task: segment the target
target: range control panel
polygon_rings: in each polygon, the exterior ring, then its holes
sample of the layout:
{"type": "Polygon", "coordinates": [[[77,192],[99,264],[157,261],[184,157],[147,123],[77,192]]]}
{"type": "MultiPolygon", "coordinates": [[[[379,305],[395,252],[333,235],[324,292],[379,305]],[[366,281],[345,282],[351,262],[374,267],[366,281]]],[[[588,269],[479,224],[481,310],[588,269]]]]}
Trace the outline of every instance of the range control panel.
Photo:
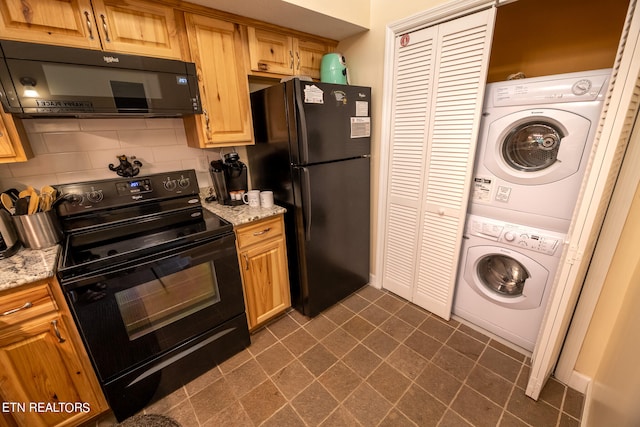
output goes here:
{"type": "Polygon", "coordinates": [[[182,170],[155,174],[151,175],[82,182],[56,186],[58,191],[65,199],[58,207],[59,214],[64,216],[82,212],[132,205],[152,200],[160,200],[192,195],[198,197],[199,189],[195,170],[182,170]]]}
{"type": "Polygon", "coordinates": [[[560,256],[561,248],[566,236],[567,235],[551,231],[541,230],[517,224],[507,223],[500,221],[474,215],[467,215],[466,234],[505,244],[516,247],[523,248],[550,255],[560,256]]]}

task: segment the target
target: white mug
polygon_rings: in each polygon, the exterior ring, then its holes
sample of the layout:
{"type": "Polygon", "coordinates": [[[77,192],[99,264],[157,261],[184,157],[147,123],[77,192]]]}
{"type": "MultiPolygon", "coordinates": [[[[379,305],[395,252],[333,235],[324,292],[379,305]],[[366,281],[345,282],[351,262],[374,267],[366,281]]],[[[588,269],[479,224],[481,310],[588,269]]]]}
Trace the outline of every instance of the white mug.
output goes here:
{"type": "Polygon", "coordinates": [[[272,208],[274,205],[274,201],[273,192],[271,191],[264,191],[260,192],[260,201],[261,207],[266,208],[272,208]]]}
{"type": "Polygon", "coordinates": [[[251,190],[243,194],[242,199],[244,203],[249,205],[249,207],[259,207],[260,205],[260,191],[258,190],[251,190]]]}

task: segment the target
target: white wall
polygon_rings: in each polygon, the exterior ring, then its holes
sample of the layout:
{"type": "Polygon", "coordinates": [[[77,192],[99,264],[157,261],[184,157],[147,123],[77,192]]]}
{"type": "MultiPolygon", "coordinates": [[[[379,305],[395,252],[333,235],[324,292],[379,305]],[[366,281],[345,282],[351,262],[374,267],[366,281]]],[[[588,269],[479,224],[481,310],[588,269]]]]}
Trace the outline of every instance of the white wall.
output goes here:
{"type": "Polygon", "coordinates": [[[342,0],[284,0],[284,2],[294,4],[301,7],[348,22],[358,25],[368,29],[370,22],[370,10],[371,2],[368,0],[350,0],[346,1],[342,0]]]}
{"type": "Polygon", "coordinates": [[[637,188],[632,207],[627,218],[626,223],[599,301],[586,339],[576,369],[579,370],[589,363],[586,361],[595,358],[595,374],[593,378],[592,393],[588,394],[586,426],[640,426],[640,407],[637,400],[640,395],[640,369],[638,369],[638,354],[640,350],[640,343],[638,336],[640,317],[638,306],[640,299],[640,257],[637,248],[637,242],[640,237],[640,191],[637,188]]]}

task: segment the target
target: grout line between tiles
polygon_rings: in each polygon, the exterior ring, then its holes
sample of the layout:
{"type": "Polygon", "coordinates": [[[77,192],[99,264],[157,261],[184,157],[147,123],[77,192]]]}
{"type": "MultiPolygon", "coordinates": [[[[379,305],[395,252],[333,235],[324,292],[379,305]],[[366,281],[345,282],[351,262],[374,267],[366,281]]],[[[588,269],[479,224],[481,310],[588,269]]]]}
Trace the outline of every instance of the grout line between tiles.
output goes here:
{"type": "MultiPolygon", "coordinates": [[[[500,409],[498,423],[504,422],[507,412],[512,418],[525,422],[506,409],[513,396],[519,389],[518,382],[526,367],[527,358],[520,360],[492,345],[492,339],[488,336],[486,341],[470,333],[462,327],[463,323],[454,320],[447,322],[383,290],[377,290],[378,296],[373,292],[367,292],[365,297],[357,292],[339,303],[334,312],[324,312],[312,319],[305,318],[292,308],[274,322],[257,331],[253,335],[262,334],[259,348],[252,349],[248,347],[245,354],[225,367],[224,362],[216,367],[220,376],[214,379],[211,384],[223,379],[227,382],[231,374],[250,362],[258,366],[265,379],[258,384],[249,384],[252,388],[237,398],[234,393],[234,401],[217,413],[227,410],[234,404],[238,404],[246,416],[251,419],[241,399],[266,382],[270,382],[285,401],[260,424],[266,423],[288,406],[306,427],[310,425],[293,403],[297,398],[316,382],[336,403],[334,407],[327,406],[328,413],[320,420],[314,420],[318,425],[326,422],[334,416],[340,416],[341,411],[361,425],[363,420],[348,408],[347,404],[363,386],[369,387],[390,406],[374,425],[381,425],[394,411],[415,426],[415,421],[406,413],[401,410],[399,406],[412,388],[416,388],[444,407],[444,411],[437,421],[438,426],[444,422],[449,412],[474,425],[452,407],[466,386],[500,409]],[[470,385],[470,375],[479,366],[509,383],[510,389],[504,405],[500,405],[470,385]],[[460,385],[451,399],[446,403],[419,384],[418,380],[428,367],[440,370],[455,379],[460,385]],[[341,399],[321,381],[322,376],[336,367],[340,362],[359,379],[357,385],[341,399]],[[406,386],[397,397],[393,394],[383,394],[374,383],[369,382],[373,376],[385,363],[397,372],[408,382],[406,386]],[[434,358],[444,349],[455,351],[461,357],[474,361],[464,378],[460,379],[434,362],[434,358]],[[513,382],[479,362],[490,349],[520,364],[519,370],[513,382]],[[309,383],[290,389],[296,393],[288,397],[284,393],[284,383],[276,381],[276,376],[294,363],[298,363],[312,379],[309,383]],[[316,376],[302,361],[305,354],[320,344],[335,360],[316,376]],[[395,363],[391,363],[391,358],[402,346],[426,361],[422,370],[407,372],[395,363]],[[376,357],[376,362],[367,367],[368,371],[363,377],[349,365],[344,359],[360,346],[376,357]],[[438,343],[437,349],[428,358],[406,344],[408,338],[418,331],[438,343]],[[259,357],[264,353],[273,349],[278,344],[292,357],[285,365],[273,370],[279,363],[262,365],[260,360],[264,363],[274,363],[274,359],[269,360],[275,353],[265,357],[259,357]],[[285,341],[289,338],[289,344],[296,343],[291,339],[298,331],[303,331],[314,339],[307,349],[306,342],[299,348],[305,350],[298,354],[288,347],[285,341]],[[357,318],[373,328],[365,334],[352,335],[351,331],[344,325],[357,318]],[[328,339],[338,329],[353,339],[353,345],[343,351],[342,342],[336,341],[330,347],[328,339]],[[483,345],[475,361],[467,355],[463,346],[467,339],[472,339],[470,350],[476,349],[475,340],[483,345]],[[377,338],[387,337],[391,340],[374,347],[378,341],[373,341],[373,333],[377,338]],[[451,330],[446,330],[436,324],[425,324],[434,320],[440,322],[451,330]],[[427,330],[430,326],[436,326],[431,331],[427,330]],[[381,298],[393,298],[385,302],[381,298]],[[449,332],[445,339],[443,332],[449,332]],[[417,323],[417,316],[422,316],[417,323]],[[387,329],[385,325],[395,329],[387,329]],[[452,341],[458,336],[457,342],[452,341]],[[369,308],[374,307],[382,311],[369,308]],[[386,323],[393,319],[393,323],[386,323]]],[[[202,426],[212,419],[200,420],[191,401],[195,395],[205,389],[207,385],[190,393],[185,384],[183,391],[198,425],[202,426]]],[[[543,402],[558,410],[557,426],[561,423],[564,405],[567,398],[567,390],[565,386],[559,409],[545,401],[543,402]]],[[[404,353],[396,362],[407,358],[404,353]]],[[[172,406],[184,405],[184,400],[172,406]]],[[[463,362],[463,366],[470,366],[463,362]]]]}

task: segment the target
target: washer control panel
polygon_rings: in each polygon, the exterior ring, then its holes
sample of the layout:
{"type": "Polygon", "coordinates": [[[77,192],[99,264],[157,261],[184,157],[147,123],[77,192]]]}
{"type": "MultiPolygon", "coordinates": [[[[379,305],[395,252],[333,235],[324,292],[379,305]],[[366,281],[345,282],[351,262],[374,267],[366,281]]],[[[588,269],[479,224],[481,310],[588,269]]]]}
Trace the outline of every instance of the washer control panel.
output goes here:
{"type": "Polygon", "coordinates": [[[556,232],[536,229],[522,225],[505,222],[475,215],[468,215],[466,229],[466,234],[482,238],[512,246],[527,249],[546,254],[560,256],[560,249],[567,235],[556,232]]]}

